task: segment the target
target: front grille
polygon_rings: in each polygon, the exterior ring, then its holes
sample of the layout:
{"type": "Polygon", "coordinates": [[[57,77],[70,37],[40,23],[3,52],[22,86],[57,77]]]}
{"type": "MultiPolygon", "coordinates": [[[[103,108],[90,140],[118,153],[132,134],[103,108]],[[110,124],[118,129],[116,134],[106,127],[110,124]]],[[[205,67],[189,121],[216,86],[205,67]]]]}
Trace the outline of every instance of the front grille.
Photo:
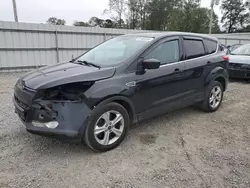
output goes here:
{"type": "Polygon", "coordinates": [[[26,121],[26,112],[18,112],[20,111],[17,112],[20,118],[24,121],[26,121]]]}
{"type": "Polygon", "coordinates": [[[14,97],[14,98],[18,105],[22,108],[26,110],[28,109],[28,105],[27,105],[21,101],[15,96],[14,97]]]}

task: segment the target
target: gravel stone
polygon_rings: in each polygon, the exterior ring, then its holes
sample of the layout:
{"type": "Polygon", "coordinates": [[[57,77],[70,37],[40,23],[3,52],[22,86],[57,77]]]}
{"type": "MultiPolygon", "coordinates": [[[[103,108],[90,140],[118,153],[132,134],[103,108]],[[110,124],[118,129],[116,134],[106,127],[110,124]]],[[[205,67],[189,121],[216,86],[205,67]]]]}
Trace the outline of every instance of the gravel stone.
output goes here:
{"type": "Polygon", "coordinates": [[[192,107],[176,111],[132,126],[126,139],[117,149],[103,153],[96,153],[81,145],[33,135],[27,132],[14,112],[14,107],[12,101],[14,85],[17,79],[22,73],[0,74],[0,188],[19,188],[23,187],[32,188],[76,188],[80,187],[141,188],[163,187],[176,188],[190,187],[195,188],[207,187],[216,188],[226,188],[233,187],[250,188],[250,84],[244,81],[234,81],[230,83],[221,107],[216,113],[205,113],[192,107]]]}

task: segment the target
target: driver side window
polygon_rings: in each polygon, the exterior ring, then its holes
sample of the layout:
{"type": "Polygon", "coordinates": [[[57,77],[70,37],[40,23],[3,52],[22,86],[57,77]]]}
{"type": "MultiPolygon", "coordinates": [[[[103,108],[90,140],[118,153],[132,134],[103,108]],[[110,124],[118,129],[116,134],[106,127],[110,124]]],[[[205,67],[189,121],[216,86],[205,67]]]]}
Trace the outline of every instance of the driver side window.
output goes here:
{"type": "Polygon", "coordinates": [[[179,42],[179,40],[171,40],[173,41],[168,41],[164,43],[161,44],[155,48],[147,55],[146,55],[145,59],[156,59],[160,61],[162,65],[163,64],[167,64],[177,62],[180,60],[179,42]]]}

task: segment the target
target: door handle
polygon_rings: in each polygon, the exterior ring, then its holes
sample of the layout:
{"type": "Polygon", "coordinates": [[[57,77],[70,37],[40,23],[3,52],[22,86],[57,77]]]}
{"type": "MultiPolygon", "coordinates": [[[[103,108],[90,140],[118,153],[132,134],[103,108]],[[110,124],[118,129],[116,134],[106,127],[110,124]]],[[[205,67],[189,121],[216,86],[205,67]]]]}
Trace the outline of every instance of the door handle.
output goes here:
{"type": "Polygon", "coordinates": [[[207,64],[211,64],[213,62],[209,61],[208,60],[207,64]]]}
{"type": "Polygon", "coordinates": [[[174,73],[178,73],[183,71],[178,68],[177,67],[174,71],[174,73]]]}

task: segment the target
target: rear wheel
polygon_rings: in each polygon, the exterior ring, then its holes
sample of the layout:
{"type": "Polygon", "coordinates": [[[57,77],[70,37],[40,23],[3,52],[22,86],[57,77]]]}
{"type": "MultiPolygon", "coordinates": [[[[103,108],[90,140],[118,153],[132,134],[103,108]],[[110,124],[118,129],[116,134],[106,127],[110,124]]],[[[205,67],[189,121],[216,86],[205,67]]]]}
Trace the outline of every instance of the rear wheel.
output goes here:
{"type": "Polygon", "coordinates": [[[109,104],[95,108],[93,112],[88,121],[84,136],[84,140],[87,145],[92,149],[96,151],[107,151],[112,149],[116,147],[122,142],[126,135],[129,125],[129,117],[128,113],[124,107],[117,103],[109,103],[109,104]]]}
{"type": "Polygon", "coordinates": [[[213,81],[208,87],[206,93],[206,97],[202,104],[201,105],[201,109],[208,112],[213,112],[219,109],[220,106],[222,102],[223,98],[223,87],[221,83],[217,81],[213,81]]]}

